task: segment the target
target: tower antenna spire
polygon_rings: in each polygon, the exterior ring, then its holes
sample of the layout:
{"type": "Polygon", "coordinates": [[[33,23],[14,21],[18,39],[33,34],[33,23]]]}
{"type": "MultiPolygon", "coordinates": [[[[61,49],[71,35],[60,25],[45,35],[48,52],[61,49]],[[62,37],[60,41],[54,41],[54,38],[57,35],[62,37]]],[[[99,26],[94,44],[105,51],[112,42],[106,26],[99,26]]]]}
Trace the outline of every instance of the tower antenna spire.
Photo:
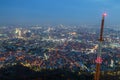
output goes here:
{"type": "Polygon", "coordinates": [[[100,68],[102,61],[101,52],[102,54],[102,47],[103,37],[104,23],[105,16],[108,14],[104,13],[102,15],[101,26],[99,40],[99,51],[97,55],[97,59],[95,60],[96,64],[96,70],[94,78],[94,80],[99,80],[100,78],[100,68]]]}

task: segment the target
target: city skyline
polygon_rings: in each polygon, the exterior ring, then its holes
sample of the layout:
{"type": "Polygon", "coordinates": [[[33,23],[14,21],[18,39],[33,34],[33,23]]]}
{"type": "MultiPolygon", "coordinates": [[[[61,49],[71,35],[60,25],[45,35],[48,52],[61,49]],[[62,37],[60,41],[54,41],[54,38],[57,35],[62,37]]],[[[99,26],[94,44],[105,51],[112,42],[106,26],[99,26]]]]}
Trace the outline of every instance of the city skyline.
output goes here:
{"type": "Polygon", "coordinates": [[[107,20],[106,19],[106,24],[118,24],[120,23],[120,19],[118,17],[120,13],[119,9],[120,7],[119,3],[120,1],[106,0],[70,0],[34,0],[0,0],[0,24],[61,24],[59,23],[64,24],[98,24],[99,26],[100,22],[102,13],[104,12],[108,13],[107,20]]]}

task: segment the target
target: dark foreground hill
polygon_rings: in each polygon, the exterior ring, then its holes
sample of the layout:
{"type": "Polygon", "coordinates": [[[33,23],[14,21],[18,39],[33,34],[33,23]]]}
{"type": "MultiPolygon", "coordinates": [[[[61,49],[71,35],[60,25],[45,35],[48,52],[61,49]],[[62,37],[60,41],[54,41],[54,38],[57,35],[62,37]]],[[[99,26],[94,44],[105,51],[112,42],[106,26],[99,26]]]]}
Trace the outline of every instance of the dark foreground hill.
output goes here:
{"type": "MultiPolygon", "coordinates": [[[[38,72],[34,71],[27,67],[20,65],[22,64],[18,64],[14,66],[10,66],[5,68],[1,68],[0,71],[0,80],[93,80],[94,76],[93,78],[93,74],[88,73],[84,73],[78,74],[78,72],[72,72],[65,69],[59,69],[49,70],[45,70],[45,69],[38,72]]],[[[103,75],[102,80],[119,80],[119,78],[115,78],[112,76],[104,76],[103,75]]]]}
{"type": "Polygon", "coordinates": [[[80,80],[92,80],[93,78],[93,76],[91,75],[84,74],[78,75],[78,73],[74,73],[66,70],[61,69],[49,70],[41,70],[40,72],[36,72],[30,69],[19,64],[17,65],[5,68],[0,69],[0,80],[77,80],[75,79],[80,80]]]}

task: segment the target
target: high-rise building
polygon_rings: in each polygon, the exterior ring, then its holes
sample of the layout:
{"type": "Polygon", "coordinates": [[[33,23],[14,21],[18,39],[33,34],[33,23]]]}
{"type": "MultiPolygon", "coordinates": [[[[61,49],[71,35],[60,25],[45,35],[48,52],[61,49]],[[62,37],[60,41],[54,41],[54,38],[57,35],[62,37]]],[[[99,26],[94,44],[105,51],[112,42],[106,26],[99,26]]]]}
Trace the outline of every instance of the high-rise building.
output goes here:
{"type": "Polygon", "coordinates": [[[22,34],[21,29],[17,28],[16,27],[15,33],[15,37],[18,38],[22,38],[22,34]]]}

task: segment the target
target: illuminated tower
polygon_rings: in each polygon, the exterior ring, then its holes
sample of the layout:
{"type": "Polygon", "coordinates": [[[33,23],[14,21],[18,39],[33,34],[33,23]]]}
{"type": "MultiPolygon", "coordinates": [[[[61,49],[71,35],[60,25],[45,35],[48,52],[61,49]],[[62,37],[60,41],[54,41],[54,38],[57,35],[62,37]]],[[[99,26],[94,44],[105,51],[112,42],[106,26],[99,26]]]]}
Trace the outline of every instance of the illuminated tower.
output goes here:
{"type": "Polygon", "coordinates": [[[97,59],[95,60],[96,62],[96,72],[94,78],[94,80],[99,80],[100,76],[100,66],[102,62],[101,51],[102,53],[102,49],[103,35],[104,23],[104,19],[107,14],[105,12],[102,16],[101,28],[100,33],[99,41],[99,45],[98,48],[99,46],[99,51],[97,55],[97,59]]]}

